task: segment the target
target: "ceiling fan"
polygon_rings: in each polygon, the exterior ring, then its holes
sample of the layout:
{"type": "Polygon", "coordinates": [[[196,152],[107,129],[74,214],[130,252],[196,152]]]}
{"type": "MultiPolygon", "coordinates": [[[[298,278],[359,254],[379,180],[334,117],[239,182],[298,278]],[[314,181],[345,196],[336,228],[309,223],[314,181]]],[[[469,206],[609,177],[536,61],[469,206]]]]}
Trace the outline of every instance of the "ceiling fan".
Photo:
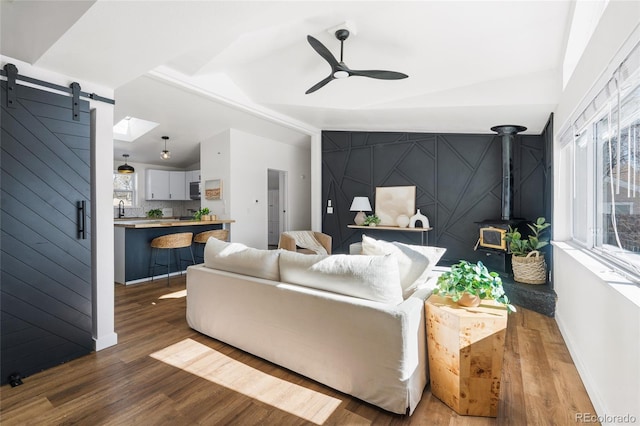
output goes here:
{"type": "Polygon", "coordinates": [[[335,32],[336,39],[340,40],[341,45],[340,49],[340,61],[339,63],[329,50],[319,41],[310,35],[307,36],[307,40],[315,51],[328,62],[332,69],[330,75],[307,90],[304,94],[309,94],[321,88],[333,79],[350,77],[351,76],[360,76],[374,78],[378,79],[393,80],[403,79],[409,76],[399,72],[380,70],[351,70],[343,61],[343,42],[348,38],[350,33],[347,29],[340,29],[335,32]]]}

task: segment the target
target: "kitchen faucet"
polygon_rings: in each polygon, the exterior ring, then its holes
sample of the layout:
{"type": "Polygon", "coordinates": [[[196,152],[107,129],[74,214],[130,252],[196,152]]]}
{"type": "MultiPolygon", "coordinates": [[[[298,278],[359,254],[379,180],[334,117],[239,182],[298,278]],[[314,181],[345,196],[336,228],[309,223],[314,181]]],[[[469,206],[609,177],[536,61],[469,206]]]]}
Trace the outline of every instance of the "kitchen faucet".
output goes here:
{"type": "Polygon", "coordinates": [[[125,216],[124,201],[122,200],[120,200],[118,210],[118,218],[122,218],[125,216]]]}

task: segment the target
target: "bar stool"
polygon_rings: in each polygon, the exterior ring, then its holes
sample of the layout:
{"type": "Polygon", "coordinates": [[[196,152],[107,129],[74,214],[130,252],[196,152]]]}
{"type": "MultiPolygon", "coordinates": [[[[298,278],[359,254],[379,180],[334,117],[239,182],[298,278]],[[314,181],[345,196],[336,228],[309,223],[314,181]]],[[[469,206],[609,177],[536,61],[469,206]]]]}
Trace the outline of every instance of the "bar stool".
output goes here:
{"type": "MultiPolygon", "coordinates": [[[[153,252],[152,259],[152,263],[150,266],[151,276],[153,282],[155,267],[158,266],[167,266],[167,285],[170,285],[169,279],[170,275],[170,254],[172,249],[189,248],[191,256],[191,260],[192,264],[195,264],[195,260],[193,256],[193,252],[191,248],[191,241],[194,234],[190,232],[185,232],[166,235],[154,238],[150,244],[153,252]],[[157,263],[158,252],[161,250],[167,250],[167,264],[157,263]]],[[[189,261],[182,259],[174,250],[174,255],[176,255],[176,262],[177,270],[182,270],[181,265],[183,261],[189,261]]]]}
{"type": "Polygon", "coordinates": [[[202,246],[202,257],[197,253],[201,250],[196,249],[196,258],[202,258],[204,263],[204,244],[212,237],[223,241],[227,241],[229,235],[229,231],[225,229],[214,230],[206,231],[196,234],[193,240],[197,247],[202,246]]]}

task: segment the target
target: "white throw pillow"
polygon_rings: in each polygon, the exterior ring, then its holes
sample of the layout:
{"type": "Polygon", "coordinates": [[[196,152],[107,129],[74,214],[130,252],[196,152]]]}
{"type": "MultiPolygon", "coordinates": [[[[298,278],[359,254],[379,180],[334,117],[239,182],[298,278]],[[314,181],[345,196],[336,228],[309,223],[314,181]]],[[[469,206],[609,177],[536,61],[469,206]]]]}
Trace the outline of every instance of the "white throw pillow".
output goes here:
{"type": "Polygon", "coordinates": [[[278,260],[281,250],[264,250],[248,247],[240,243],[230,243],[213,238],[210,238],[205,245],[204,256],[204,263],[206,267],[276,281],[280,281],[279,265],[278,260]]]}
{"type": "Polygon", "coordinates": [[[396,258],[398,264],[400,281],[403,291],[403,297],[406,298],[413,292],[418,285],[426,281],[428,274],[442,256],[447,249],[429,246],[422,246],[410,245],[397,242],[390,242],[379,240],[363,235],[362,240],[362,253],[365,255],[390,255],[396,258]]]}
{"type": "Polygon", "coordinates": [[[425,272],[428,273],[435,267],[446,251],[448,249],[440,247],[430,246],[411,245],[398,242],[394,242],[393,244],[419,253],[425,256],[429,259],[429,265],[425,272]]]}
{"type": "Polygon", "coordinates": [[[397,261],[392,256],[336,255],[309,255],[285,251],[281,253],[279,261],[281,280],[285,282],[375,301],[396,305],[403,301],[402,290],[400,285],[397,261]]]}

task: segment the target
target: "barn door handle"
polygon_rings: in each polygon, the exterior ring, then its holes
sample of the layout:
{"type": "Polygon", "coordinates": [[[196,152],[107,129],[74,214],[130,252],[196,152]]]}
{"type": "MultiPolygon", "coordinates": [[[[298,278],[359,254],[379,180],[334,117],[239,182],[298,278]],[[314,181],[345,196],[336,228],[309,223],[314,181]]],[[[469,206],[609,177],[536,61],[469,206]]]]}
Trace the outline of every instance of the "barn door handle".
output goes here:
{"type": "Polygon", "coordinates": [[[87,201],[83,200],[78,202],[77,206],[78,210],[78,239],[86,239],[86,202],[87,201]]]}

